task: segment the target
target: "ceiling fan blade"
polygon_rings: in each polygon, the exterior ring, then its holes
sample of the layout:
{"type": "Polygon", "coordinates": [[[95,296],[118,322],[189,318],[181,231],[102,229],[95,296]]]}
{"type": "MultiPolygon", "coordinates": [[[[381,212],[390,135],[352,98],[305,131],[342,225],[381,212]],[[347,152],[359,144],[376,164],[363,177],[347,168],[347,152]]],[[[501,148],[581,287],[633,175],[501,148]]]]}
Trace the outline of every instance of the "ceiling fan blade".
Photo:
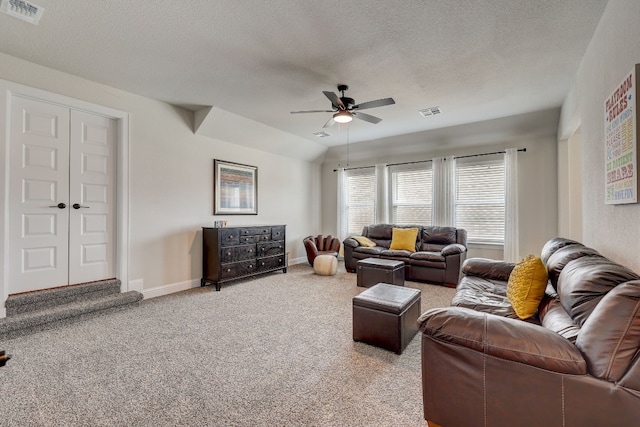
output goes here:
{"type": "Polygon", "coordinates": [[[308,113],[321,113],[319,112],[326,113],[330,113],[335,112],[332,110],[307,110],[303,111],[292,111],[291,114],[308,113]]]}
{"type": "Polygon", "coordinates": [[[359,110],[373,108],[382,106],[395,104],[395,101],[391,98],[383,98],[385,99],[380,99],[372,101],[365,102],[354,106],[353,109],[357,109],[359,110]]]}
{"type": "Polygon", "coordinates": [[[356,111],[352,112],[353,116],[359,119],[366,121],[370,123],[375,124],[376,124],[383,120],[379,118],[365,113],[359,112],[354,112],[356,111]]]}
{"type": "Polygon", "coordinates": [[[333,92],[323,91],[323,92],[327,98],[331,101],[333,105],[343,110],[345,109],[345,107],[343,103],[337,95],[333,92]]]}
{"type": "Polygon", "coordinates": [[[336,123],[335,122],[332,116],[323,126],[323,128],[327,128],[332,126],[336,123]]]}

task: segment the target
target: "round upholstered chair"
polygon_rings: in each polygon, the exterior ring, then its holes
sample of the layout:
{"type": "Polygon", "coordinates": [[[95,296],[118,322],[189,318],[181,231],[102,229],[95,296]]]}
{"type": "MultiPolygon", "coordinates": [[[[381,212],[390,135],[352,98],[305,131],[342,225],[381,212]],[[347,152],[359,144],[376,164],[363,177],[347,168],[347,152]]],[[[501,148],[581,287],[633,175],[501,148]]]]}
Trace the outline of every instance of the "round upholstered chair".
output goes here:
{"type": "Polygon", "coordinates": [[[308,261],[311,266],[313,266],[315,258],[320,255],[330,255],[337,258],[340,250],[341,244],[340,240],[330,235],[327,236],[320,235],[316,236],[309,236],[302,240],[305,247],[308,261]]]}
{"type": "Polygon", "coordinates": [[[313,266],[315,274],[325,276],[331,276],[336,274],[338,264],[336,256],[330,255],[318,255],[314,260],[313,266]]]}

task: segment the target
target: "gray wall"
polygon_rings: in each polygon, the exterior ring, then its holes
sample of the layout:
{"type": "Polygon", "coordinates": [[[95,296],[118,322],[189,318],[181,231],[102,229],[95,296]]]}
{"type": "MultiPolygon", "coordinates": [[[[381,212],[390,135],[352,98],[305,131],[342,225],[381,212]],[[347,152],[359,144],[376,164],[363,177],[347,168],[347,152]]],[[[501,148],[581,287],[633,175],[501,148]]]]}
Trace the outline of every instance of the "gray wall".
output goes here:
{"type": "Polygon", "coordinates": [[[640,273],[640,259],[638,255],[640,248],[640,204],[618,205],[605,205],[604,196],[605,165],[604,160],[604,102],[635,64],[640,63],[640,0],[610,0],[592,40],[586,52],[573,89],[563,105],[559,131],[559,137],[567,139],[579,125],[581,132],[583,160],[582,169],[582,208],[583,224],[582,233],[584,243],[595,248],[604,255],[633,269],[640,273]]]}

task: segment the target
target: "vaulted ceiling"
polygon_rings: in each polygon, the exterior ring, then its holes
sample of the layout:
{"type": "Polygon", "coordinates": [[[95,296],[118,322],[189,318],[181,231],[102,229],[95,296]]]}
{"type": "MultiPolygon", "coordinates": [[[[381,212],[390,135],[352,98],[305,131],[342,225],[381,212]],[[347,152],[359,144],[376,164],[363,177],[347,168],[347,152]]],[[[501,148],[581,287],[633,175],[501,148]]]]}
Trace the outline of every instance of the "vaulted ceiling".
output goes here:
{"type": "Polygon", "coordinates": [[[349,126],[350,142],[375,140],[545,110],[559,107],[571,86],[584,53],[608,1],[604,0],[367,0],[184,0],[180,1],[158,0],[33,0],[45,10],[39,24],[35,26],[0,13],[0,52],[134,93],[202,112],[230,117],[300,140],[314,141],[328,147],[344,144],[344,130],[336,126],[322,129],[332,113],[290,114],[291,110],[329,110],[332,105],[321,91],[337,91],[336,84],[349,84],[347,95],[359,103],[392,96],[396,104],[365,111],[383,120],[376,125],[355,119],[349,126]],[[438,106],[442,113],[424,118],[418,110],[438,106]],[[312,134],[324,130],[331,136],[319,139],[312,134]]]}

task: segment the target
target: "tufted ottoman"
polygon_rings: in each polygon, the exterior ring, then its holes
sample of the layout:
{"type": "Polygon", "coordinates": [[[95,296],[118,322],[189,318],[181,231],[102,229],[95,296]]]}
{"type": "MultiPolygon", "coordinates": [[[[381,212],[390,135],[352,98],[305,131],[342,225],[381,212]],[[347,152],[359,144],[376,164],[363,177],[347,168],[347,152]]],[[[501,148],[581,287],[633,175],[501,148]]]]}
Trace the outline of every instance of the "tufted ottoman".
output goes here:
{"type": "Polygon", "coordinates": [[[318,255],[314,260],[313,266],[315,274],[326,276],[335,275],[337,271],[337,266],[338,264],[337,257],[332,255],[318,255]]]}
{"type": "Polygon", "coordinates": [[[418,331],[417,320],[421,313],[421,292],[415,289],[382,283],[378,283],[353,298],[353,341],[360,341],[386,349],[401,354],[418,331]]]}

